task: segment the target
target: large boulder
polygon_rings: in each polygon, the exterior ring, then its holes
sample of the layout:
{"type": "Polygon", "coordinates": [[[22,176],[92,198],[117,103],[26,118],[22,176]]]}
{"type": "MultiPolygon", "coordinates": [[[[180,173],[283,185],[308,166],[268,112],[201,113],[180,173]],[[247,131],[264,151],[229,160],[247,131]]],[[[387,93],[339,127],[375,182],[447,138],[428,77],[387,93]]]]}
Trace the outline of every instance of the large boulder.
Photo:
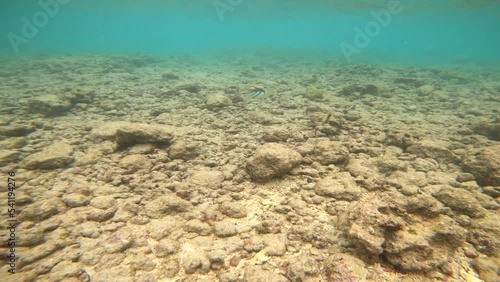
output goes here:
{"type": "Polygon", "coordinates": [[[16,137],[25,136],[31,133],[37,129],[32,125],[18,124],[11,124],[13,125],[0,126],[0,136],[16,137]]]}
{"type": "Polygon", "coordinates": [[[128,125],[118,128],[116,132],[116,143],[120,148],[124,148],[132,146],[138,144],[149,144],[168,145],[173,138],[173,134],[170,130],[163,126],[157,125],[152,125],[140,123],[133,123],[128,125]]]}
{"type": "Polygon", "coordinates": [[[328,140],[327,138],[317,138],[313,139],[311,138],[302,146],[299,149],[302,155],[309,157],[312,160],[320,163],[323,165],[328,165],[332,164],[342,166],[347,164],[349,160],[349,151],[341,142],[328,140]]]}
{"type": "Polygon", "coordinates": [[[116,134],[118,130],[118,129],[131,125],[132,123],[124,121],[110,121],[112,122],[107,122],[103,123],[98,126],[93,128],[90,133],[90,140],[100,142],[108,140],[111,141],[115,141],[116,139],[116,134]]]}
{"type": "Polygon", "coordinates": [[[13,150],[0,150],[0,166],[6,165],[6,164],[15,162],[16,161],[18,156],[19,156],[19,151],[13,150]]]}
{"type": "Polygon", "coordinates": [[[232,104],[232,102],[230,98],[224,95],[220,94],[215,94],[217,95],[211,95],[207,97],[206,106],[210,109],[216,109],[225,107],[233,105],[232,104]]]}
{"type": "Polygon", "coordinates": [[[266,143],[255,152],[254,156],[247,161],[246,169],[251,178],[256,181],[265,181],[282,176],[301,163],[302,157],[299,153],[283,145],[275,143],[266,143]]]}
{"type": "Polygon", "coordinates": [[[180,140],[178,140],[169,146],[169,157],[172,159],[178,159],[187,160],[195,158],[200,154],[201,150],[201,148],[199,144],[195,142],[188,142],[180,140]]]}
{"type": "Polygon", "coordinates": [[[318,182],[314,189],[315,193],[320,196],[331,197],[340,200],[351,201],[359,199],[363,191],[364,190],[357,186],[353,178],[349,176],[349,173],[342,173],[335,177],[330,176],[323,179],[318,182]]]}
{"type": "Polygon", "coordinates": [[[442,163],[451,163],[458,162],[459,158],[449,149],[451,146],[447,141],[441,141],[431,140],[425,139],[427,140],[422,140],[408,147],[407,150],[408,153],[413,154],[421,158],[431,158],[436,160],[442,163]]]}
{"type": "Polygon", "coordinates": [[[350,224],[348,231],[349,237],[352,241],[372,254],[384,256],[388,262],[404,271],[429,271],[433,270],[449,261],[455,250],[465,242],[467,231],[446,214],[448,210],[431,197],[420,197],[413,202],[396,194],[377,196],[367,195],[351,205],[346,209],[350,224]]]}
{"type": "Polygon", "coordinates": [[[481,185],[486,186],[500,186],[500,144],[496,144],[482,149],[476,150],[472,150],[468,151],[464,157],[462,162],[464,170],[471,173],[476,177],[476,181],[481,185]]]}
{"type": "Polygon", "coordinates": [[[473,125],[472,128],[473,132],[477,134],[483,135],[487,137],[492,140],[499,141],[500,141],[500,119],[498,119],[494,122],[480,122],[473,125]]]}
{"type": "Polygon", "coordinates": [[[71,109],[73,105],[70,100],[64,97],[57,95],[49,94],[33,98],[28,101],[28,111],[31,113],[37,113],[42,114],[46,116],[54,116],[63,114],[71,109]]]}
{"type": "Polygon", "coordinates": [[[472,218],[477,218],[484,217],[486,213],[486,209],[481,206],[480,202],[476,199],[474,191],[469,191],[465,189],[457,188],[452,187],[447,185],[442,185],[444,186],[433,194],[434,197],[457,213],[464,214],[472,218]]]}
{"type": "Polygon", "coordinates": [[[28,169],[53,169],[65,167],[72,163],[74,161],[74,157],[72,156],[73,150],[72,146],[68,144],[61,142],[56,142],[41,152],[36,153],[28,156],[21,162],[21,166],[28,169]]]}

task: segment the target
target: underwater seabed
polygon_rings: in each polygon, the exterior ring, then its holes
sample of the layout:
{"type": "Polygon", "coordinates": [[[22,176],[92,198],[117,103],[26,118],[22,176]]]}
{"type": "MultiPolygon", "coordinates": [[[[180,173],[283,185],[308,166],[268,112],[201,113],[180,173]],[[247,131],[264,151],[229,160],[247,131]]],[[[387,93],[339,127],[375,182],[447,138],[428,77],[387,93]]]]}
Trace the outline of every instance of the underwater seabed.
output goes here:
{"type": "Polygon", "coordinates": [[[348,64],[334,59],[315,62],[259,54],[261,61],[253,57],[211,61],[193,56],[99,55],[40,57],[27,60],[5,60],[0,69],[0,162],[6,184],[0,187],[5,196],[0,201],[3,210],[15,206],[10,222],[2,220],[1,241],[15,243],[15,249],[1,248],[5,262],[0,271],[1,281],[401,281],[498,281],[500,259],[500,167],[499,72],[492,67],[449,65],[445,67],[411,67],[370,64],[348,64]],[[250,89],[265,89],[265,93],[253,99],[250,89]]]}

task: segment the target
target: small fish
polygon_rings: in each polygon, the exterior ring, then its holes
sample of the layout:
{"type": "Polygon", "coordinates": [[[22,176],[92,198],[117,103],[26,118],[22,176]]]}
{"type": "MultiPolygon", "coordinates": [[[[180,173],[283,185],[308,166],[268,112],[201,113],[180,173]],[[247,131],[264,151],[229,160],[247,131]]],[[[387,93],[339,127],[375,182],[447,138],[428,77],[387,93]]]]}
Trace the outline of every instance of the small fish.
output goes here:
{"type": "Polygon", "coordinates": [[[257,97],[263,95],[261,94],[265,94],[265,89],[263,87],[254,85],[255,86],[250,87],[250,91],[252,91],[252,97],[257,97]]]}

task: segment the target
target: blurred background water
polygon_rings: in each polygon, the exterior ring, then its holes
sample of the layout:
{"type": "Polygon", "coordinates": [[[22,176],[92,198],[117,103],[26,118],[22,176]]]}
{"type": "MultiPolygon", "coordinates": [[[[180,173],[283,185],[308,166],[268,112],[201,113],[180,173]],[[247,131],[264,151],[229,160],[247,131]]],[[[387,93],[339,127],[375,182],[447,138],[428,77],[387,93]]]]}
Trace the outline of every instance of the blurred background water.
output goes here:
{"type": "MultiPolygon", "coordinates": [[[[185,54],[201,56],[225,55],[246,56],[252,53],[316,59],[320,61],[328,59],[347,61],[340,46],[343,42],[355,47],[356,27],[364,30],[367,24],[375,20],[373,14],[387,9],[392,0],[353,1],[231,0],[162,0],[113,0],[109,1],[87,0],[5,0],[0,3],[1,33],[0,52],[2,57],[20,57],[42,55],[105,53],[109,54],[140,53],[155,55],[185,54]],[[34,16],[38,14],[38,21],[43,23],[43,3],[57,5],[57,12],[48,16],[46,25],[39,26],[33,38],[23,37],[23,29],[26,23],[23,17],[36,26],[34,16]],[[27,39],[18,45],[17,52],[12,42],[14,35],[27,39]]],[[[392,14],[387,26],[381,26],[375,36],[369,37],[370,42],[350,57],[350,61],[392,64],[425,65],[461,64],[498,65],[500,61],[500,4],[498,0],[482,0],[410,1],[400,0],[399,4],[402,11],[398,14],[392,14]]]]}

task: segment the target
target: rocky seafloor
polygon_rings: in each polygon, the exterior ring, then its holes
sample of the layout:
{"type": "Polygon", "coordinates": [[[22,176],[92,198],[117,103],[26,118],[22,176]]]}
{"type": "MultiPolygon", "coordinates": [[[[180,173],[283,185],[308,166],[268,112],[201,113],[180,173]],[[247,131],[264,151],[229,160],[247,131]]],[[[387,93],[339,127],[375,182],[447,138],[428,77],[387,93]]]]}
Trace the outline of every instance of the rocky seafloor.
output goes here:
{"type": "Polygon", "coordinates": [[[4,177],[1,187],[0,208],[7,211],[7,173],[15,172],[16,274],[9,273],[7,240],[9,236],[6,212],[2,214],[0,281],[270,281],[316,282],[323,281],[499,281],[500,265],[500,75],[496,69],[464,68],[412,68],[330,63],[317,64],[283,59],[229,59],[205,63],[189,56],[158,58],[146,56],[85,56],[43,57],[24,61],[3,59],[0,70],[0,163],[4,177]],[[255,98],[246,90],[256,84],[266,87],[266,94],[255,98]]]}

